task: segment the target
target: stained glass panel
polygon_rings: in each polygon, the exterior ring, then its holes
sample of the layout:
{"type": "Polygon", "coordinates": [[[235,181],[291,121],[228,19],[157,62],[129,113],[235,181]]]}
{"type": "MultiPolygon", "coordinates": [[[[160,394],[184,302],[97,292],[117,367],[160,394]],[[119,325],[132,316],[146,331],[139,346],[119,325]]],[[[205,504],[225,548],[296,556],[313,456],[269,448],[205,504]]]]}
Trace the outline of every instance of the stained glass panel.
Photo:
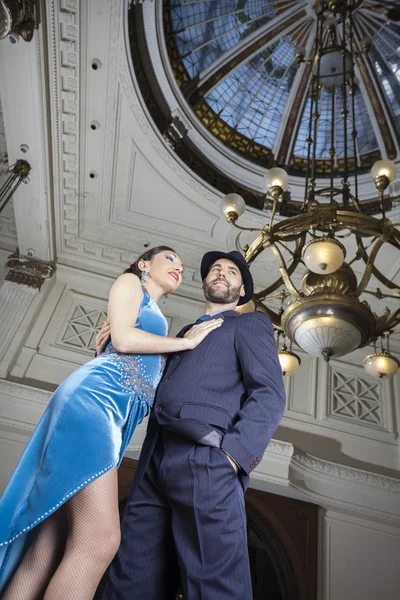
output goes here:
{"type": "MultiPolygon", "coordinates": [[[[195,2],[191,0],[172,0],[164,3],[166,19],[166,42],[176,80],[203,125],[227,146],[264,165],[265,157],[278,150],[284,158],[291,147],[292,153],[290,163],[302,171],[308,149],[310,101],[299,101],[294,87],[300,84],[296,62],[296,50],[315,34],[315,16],[311,11],[306,12],[278,35],[277,28],[290,15],[300,15],[305,5],[301,0],[209,0],[195,2]],[[290,114],[292,121],[290,134],[285,133],[286,120],[290,114]],[[298,124],[297,114],[293,119],[294,111],[303,111],[298,124]],[[190,96],[195,88],[197,96],[190,96]]],[[[387,101],[400,137],[400,26],[387,21],[380,15],[376,16],[362,6],[354,11],[354,22],[361,27],[361,32],[372,39],[370,58],[387,101]]],[[[354,98],[355,127],[357,134],[355,148],[359,163],[364,169],[381,154],[376,132],[382,129],[383,120],[376,117],[382,109],[370,90],[377,82],[365,82],[365,72],[362,83],[354,98]],[[375,115],[377,122],[374,129],[372,121],[375,115]]],[[[326,90],[321,93],[319,104],[318,138],[316,152],[322,173],[329,171],[331,147],[335,147],[335,160],[342,164],[344,156],[344,125],[342,113],[344,106],[342,91],[338,89],[334,97],[334,109],[332,113],[332,94],[326,90]],[[332,141],[331,128],[334,122],[334,136],[332,141]]],[[[351,160],[354,156],[354,145],[352,135],[352,99],[350,95],[345,100],[349,113],[347,119],[349,135],[347,154],[351,160]]],[[[303,84],[303,97],[310,93],[303,84]]]]}

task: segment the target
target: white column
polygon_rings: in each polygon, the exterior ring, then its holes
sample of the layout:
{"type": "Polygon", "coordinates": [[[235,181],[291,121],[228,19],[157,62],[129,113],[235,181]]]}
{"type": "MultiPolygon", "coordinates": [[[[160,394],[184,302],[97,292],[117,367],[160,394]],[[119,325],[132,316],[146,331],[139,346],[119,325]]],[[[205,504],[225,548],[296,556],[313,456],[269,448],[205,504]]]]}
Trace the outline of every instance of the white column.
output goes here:
{"type": "Polygon", "coordinates": [[[50,171],[51,167],[50,152],[49,123],[47,103],[48,83],[46,78],[45,57],[46,44],[44,27],[42,23],[34,33],[32,41],[26,42],[16,36],[17,43],[10,43],[9,39],[0,40],[0,93],[6,143],[8,164],[12,165],[19,159],[25,159],[32,167],[27,184],[21,184],[13,196],[13,202],[19,249],[21,253],[42,260],[49,260],[54,256],[53,239],[51,232],[53,218],[51,209],[50,182],[50,171]]]}

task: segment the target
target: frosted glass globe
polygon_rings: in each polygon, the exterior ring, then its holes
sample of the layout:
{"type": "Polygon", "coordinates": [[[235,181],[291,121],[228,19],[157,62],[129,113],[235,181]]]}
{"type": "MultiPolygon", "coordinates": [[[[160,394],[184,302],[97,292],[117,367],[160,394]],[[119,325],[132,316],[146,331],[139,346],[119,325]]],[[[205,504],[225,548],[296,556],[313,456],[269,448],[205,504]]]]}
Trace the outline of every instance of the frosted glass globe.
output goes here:
{"type": "Polygon", "coordinates": [[[328,238],[323,238],[323,239],[312,241],[304,248],[303,257],[306,267],[311,271],[317,274],[329,274],[335,272],[342,266],[345,256],[345,250],[343,246],[335,241],[328,238]]]}
{"type": "Polygon", "coordinates": [[[283,169],[278,167],[276,167],[266,171],[265,176],[265,183],[267,187],[271,187],[278,186],[284,189],[288,186],[288,176],[287,172],[283,169]]]}
{"type": "Polygon", "coordinates": [[[299,357],[295,354],[287,350],[282,351],[282,349],[278,351],[278,356],[282,371],[283,376],[290,376],[296,373],[300,366],[300,361],[299,357]]]}
{"type": "Polygon", "coordinates": [[[239,217],[243,214],[246,205],[244,200],[239,194],[235,193],[232,193],[225,195],[221,203],[221,208],[224,215],[227,216],[231,212],[236,213],[239,217]]]}
{"type": "Polygon", "coordinates": [[[305,319],[297,328],[295,332],[295,340],[297,345],[309,354],[320,358],[324,356],[324,351],[329,350],[331,355],[336,358],[348,354],[360,345],[362,339],[361,334],[356,326],[341,318],[333,315],[334,316],[318,316],[309,319],[305,319]]]}
{"type": "Polygon", "coordinates": [[[399,361],[390,355],[388,354],[378,354],[380,353],[366,356],[363,362],[365,371],[371,376],[381,378],[390,378],[394,376],[397,372],[399,368],[399,361]]]}
{"type": "Polygon", "coordinates": [[[375,179],[380,176],[386,176],[391,183],[396,178],[397,172],[397,167],[395,163],[389,160],[380,160],[375,162],[371,169],[371,173],[374,180],[375,179]]]}

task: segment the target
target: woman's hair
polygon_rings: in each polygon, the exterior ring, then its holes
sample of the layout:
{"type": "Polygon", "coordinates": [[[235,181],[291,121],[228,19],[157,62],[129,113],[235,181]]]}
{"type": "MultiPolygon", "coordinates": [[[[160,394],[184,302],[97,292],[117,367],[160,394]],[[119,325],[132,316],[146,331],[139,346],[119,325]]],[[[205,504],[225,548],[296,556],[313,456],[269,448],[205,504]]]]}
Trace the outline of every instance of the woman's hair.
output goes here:
{"type": "Polygon", "coordinates": [[[175,250],[169,247],[165,246],[158,246],[148,250],[139,257],[135,262],[131,264],[129,268],[124,271],[124,273],[132,273],[136,275],[140,280],[142,276],[142,271],[140,270],[138,265],[141,260],[146,261],[151,261],[155,255],[163,251],[170,251],[176,254],[175,250]]]}

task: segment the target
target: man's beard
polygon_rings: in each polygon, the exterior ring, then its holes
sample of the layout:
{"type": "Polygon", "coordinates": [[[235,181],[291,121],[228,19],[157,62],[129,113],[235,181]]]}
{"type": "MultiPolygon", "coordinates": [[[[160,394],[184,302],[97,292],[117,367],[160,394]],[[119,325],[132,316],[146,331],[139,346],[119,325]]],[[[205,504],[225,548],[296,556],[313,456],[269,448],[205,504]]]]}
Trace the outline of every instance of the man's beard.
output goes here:
{"type": "Polygon", "coordinates": [[[240,292],[241,286],[237,287],[231,287],[228,282],[224,280],[227,286],[216,286],[212,285],[219,281],[218,279],[209,283],[205,281],[204,284],[204,294],[207,301],[212,302],[218,304],[232,304],[238,301],[240,297],[240,292]]]}

